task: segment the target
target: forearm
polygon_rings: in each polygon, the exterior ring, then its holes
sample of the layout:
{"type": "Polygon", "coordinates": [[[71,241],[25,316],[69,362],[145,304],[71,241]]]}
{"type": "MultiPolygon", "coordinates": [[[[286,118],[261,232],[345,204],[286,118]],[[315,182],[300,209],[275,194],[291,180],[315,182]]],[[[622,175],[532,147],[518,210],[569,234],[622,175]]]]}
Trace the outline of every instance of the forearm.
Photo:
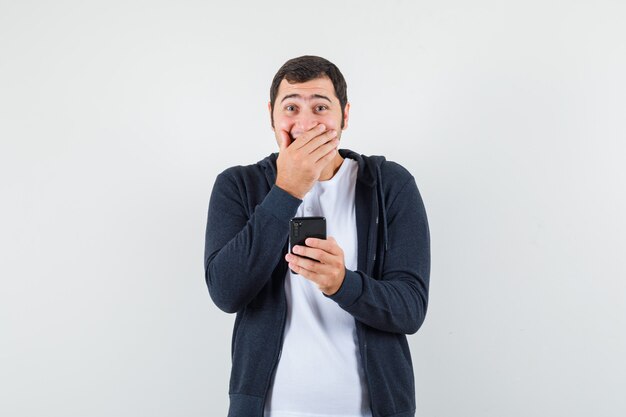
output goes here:
{"type": "Polygon", "coordinates": [[[233,199],[237,194],[231,189],[215,190],[209,208],[205,246],[205,279],[212,299],[219,308],[227,312],[237,312],[253,299],[267,282],[280,259],[288,234],[288,222],[295,214],[301,201],[275,186],[269,192],[262,203],[256,207],[249,219],[241,211],[241,205],[233,203],[233,199]]]}
{"type": "Polygon", "coordinates": [[[392,280],[377,280],[359,271],[347,271],[343,284],[337,292],[329,297],[335,301],[346,311],[363,323],[379,330],[407,334],[413,334],[421,327],[426,315],[428,300],[428,290],[427,285],[421,277],[413,276],[398,277],[392,280]]]}
{"type": "Polygon", "coordinates": [[[427,311],[430,271],[430,234],[425,209],[414,179],[410,178],[398,192],[396,196],[401,195],[402,199],[394,198],[387,209],[388,235],[388,247],[382,259],[382,275],[374,278],[361,271],[347,271],[341,286],[337,292],[329,296],[356,319],[372,327],[385,331],[409,334],[415,333],[423,323],[427,311]]]}

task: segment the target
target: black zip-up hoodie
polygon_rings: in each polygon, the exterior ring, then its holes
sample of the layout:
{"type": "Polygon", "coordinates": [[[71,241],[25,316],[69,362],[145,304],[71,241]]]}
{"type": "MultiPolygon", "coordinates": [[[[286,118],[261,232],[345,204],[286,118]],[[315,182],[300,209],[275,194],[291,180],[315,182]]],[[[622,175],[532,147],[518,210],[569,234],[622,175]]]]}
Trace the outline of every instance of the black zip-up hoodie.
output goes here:
{"type": "MultiPolygon", "coordinates": [[[[359,166],[355,191],[355,201],[358,247],[358,267],[356,271],[347,270],[343,284],[335,294],[327,296],[355,318],[359,347],[370,396],[370,406],[374,417],[409,417],[415,414],[415,396],[413,368],[406,334],[415,334],[423,322],[427,311],[430,265],[430,235],[425,209],[413,176],[404,167],[381,156],[365,156],[347,149],[339,149],[340,156],[357,160],[359,166]]],[[[225,312],[236,314],[231,344],[232,366],[229,390],[230,402],[228,417],[262,417],[266,398],[281,352],[287,308],[284,285],[288,265],[284,258],[288,248],[289,220],[294,217],[302,201],[275,185],[277,152],[254,164],[228,168],[218,175],[211,194],[209,205],[204,258],[205,278],[212,301],[225,312]]]]}

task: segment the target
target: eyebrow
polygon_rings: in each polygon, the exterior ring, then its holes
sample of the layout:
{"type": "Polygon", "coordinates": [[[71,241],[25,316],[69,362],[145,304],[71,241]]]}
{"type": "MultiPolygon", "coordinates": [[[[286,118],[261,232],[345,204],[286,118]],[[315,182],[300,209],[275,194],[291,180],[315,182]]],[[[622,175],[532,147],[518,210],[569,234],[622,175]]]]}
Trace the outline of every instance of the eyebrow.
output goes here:
{"type": "MultiPolygon", "coordinates": [[[[294,98],[303,99],[303,97],[299,94],[295,93],[293,94],[289,94],[282,98],[281,103],[285,100],[290,98],[294,98]]],[[[318,94],[313,94],[309,97],[312,98],[326,99],[329,103],[332,103],[330,99],[326,96],[318,94]]]]}

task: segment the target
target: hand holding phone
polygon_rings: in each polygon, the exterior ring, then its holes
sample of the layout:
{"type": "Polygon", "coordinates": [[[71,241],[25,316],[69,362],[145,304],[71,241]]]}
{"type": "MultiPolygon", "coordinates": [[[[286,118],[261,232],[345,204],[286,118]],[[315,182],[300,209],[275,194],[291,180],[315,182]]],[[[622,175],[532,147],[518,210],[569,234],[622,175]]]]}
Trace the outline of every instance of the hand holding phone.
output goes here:
{"type": "MultiPolygon", "coordinates": [[[[293,254],[293,247],[297,245],[303,246],[307,246],[305,243],[306,239],[310,237],[321,239],[326,239],[326,222],[325,217],[316,216],[312,217],[298,217],[291,219],[290,223],[289,244],[289,252],[293,254]]],[[[320,262],[318,260],[302,256],[305,258],[320,262]]],[[[295,273],[293,269],[291,273],[295,273]]]]}

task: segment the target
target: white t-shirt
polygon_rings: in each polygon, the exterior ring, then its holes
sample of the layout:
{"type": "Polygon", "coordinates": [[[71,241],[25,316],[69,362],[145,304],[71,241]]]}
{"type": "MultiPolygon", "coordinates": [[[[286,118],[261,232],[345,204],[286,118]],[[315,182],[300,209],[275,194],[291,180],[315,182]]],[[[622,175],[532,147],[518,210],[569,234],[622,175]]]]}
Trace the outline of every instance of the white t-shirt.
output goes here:
{"type": "MultiPolygon", "coordinates": [[[[362,367],[354,317],[338,306],[336,302],[324,296],[315,283],[288,270],[285,282],[287,305],[287,316],[282,353],[278,363],[273,384],[269,389],[264,412],[264,417],[370,417],[369,395],[362,367]]],[[[295,217],[312,216],[325,216],[327,225],[327,236],[334,237],[344,252],[345,267],[349,270],[357,270],[357,235],[355,209],[355,191],[358,162],[346,157],[335,175],[327,181],[318,181],[305,196],[295,217]]]]}

